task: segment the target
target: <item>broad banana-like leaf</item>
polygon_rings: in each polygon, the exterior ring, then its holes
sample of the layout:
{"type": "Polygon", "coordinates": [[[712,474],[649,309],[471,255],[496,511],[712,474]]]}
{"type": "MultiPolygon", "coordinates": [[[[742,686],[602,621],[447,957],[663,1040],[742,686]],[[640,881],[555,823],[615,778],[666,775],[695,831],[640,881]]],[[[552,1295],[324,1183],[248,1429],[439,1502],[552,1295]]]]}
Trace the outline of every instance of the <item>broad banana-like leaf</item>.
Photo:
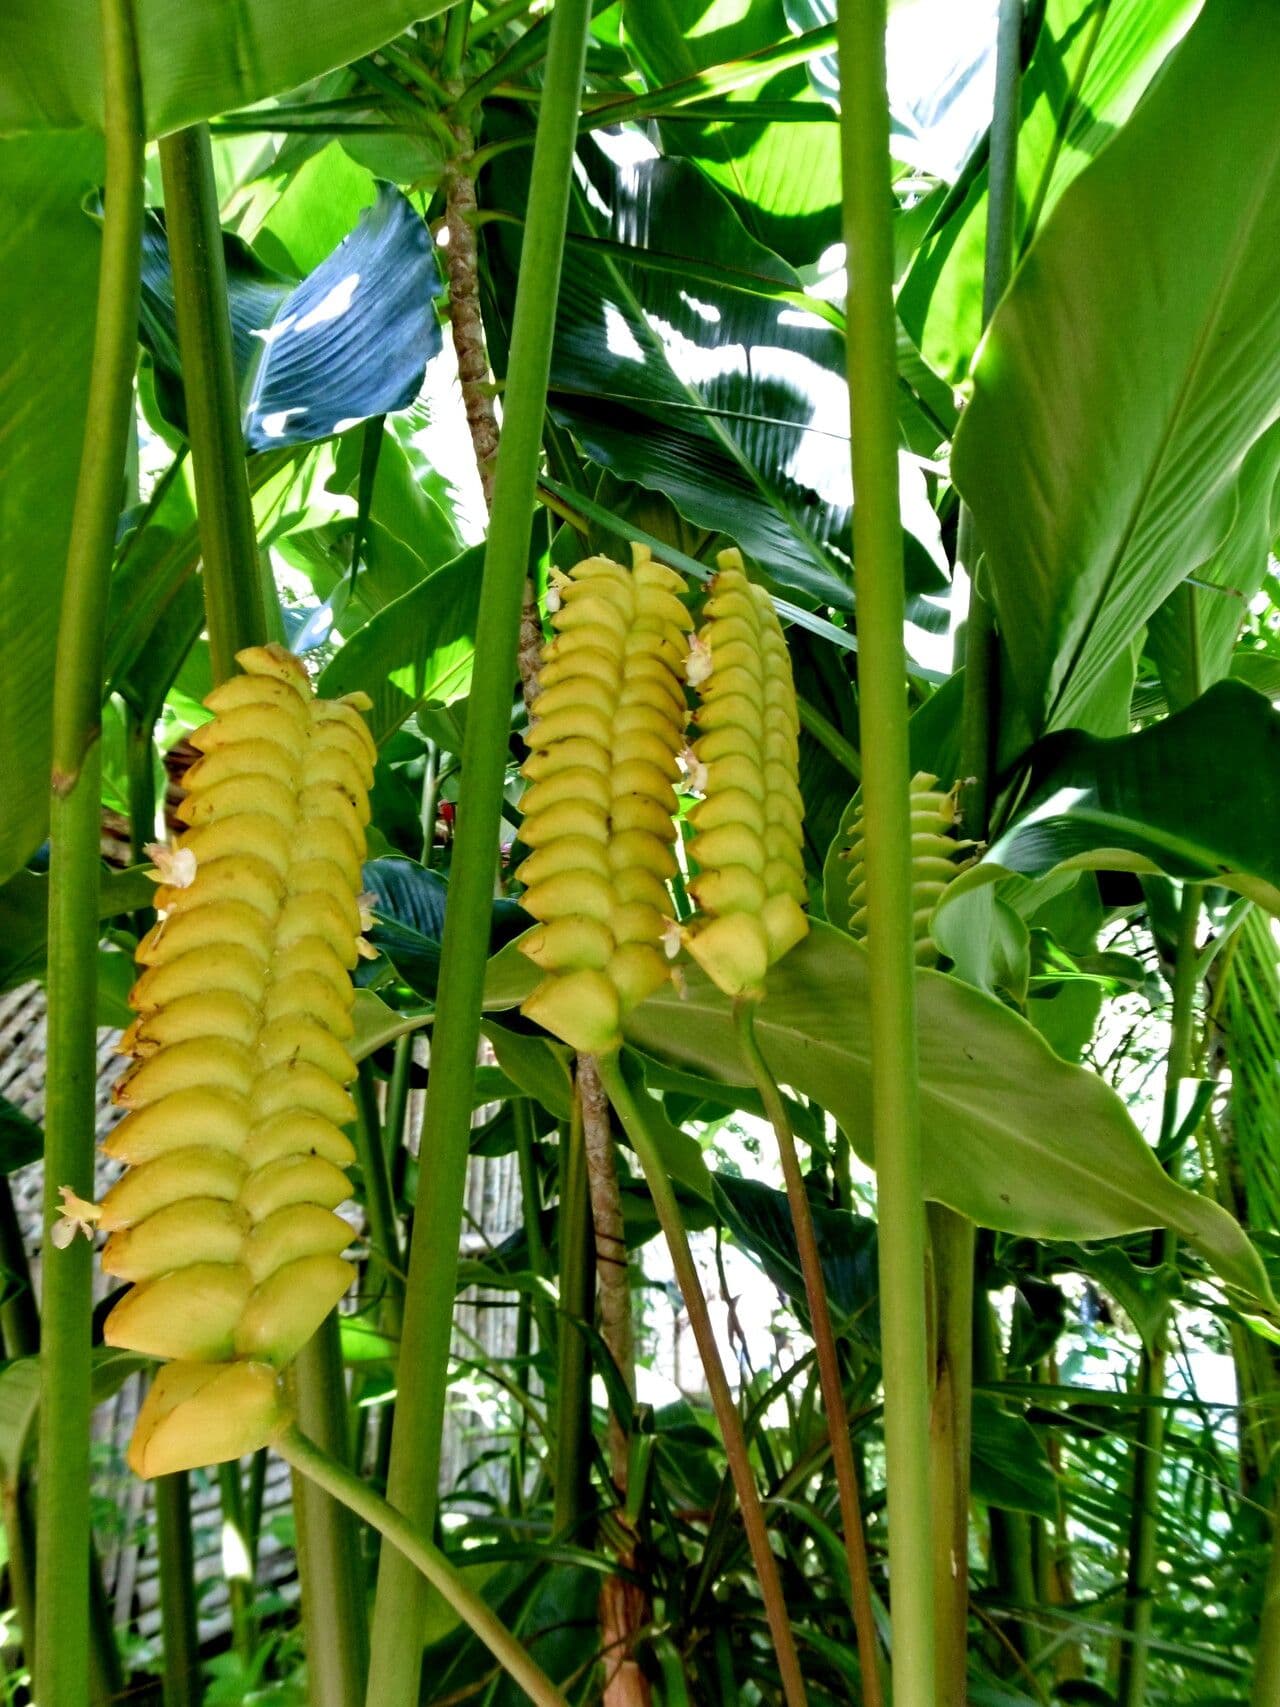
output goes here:
{"type": "Polygon", "coordinates": [[[51,742],[51,706],[57,621],[83,433],[100,247],[99,232],[82,211],[81,200],[102,179],[102,140],[64,133],[0,141],[0,417],[0,682],[0,765],[5,809],[0,814],[0,883],[13,874],[39,848],[47,822],[51,742]]]}
{"type": "MultiPolygon", "coordinates": [[[[355,6],[336,0],[207,0],[176,6],[165,0],[137,0],[135,7],[148,137],[154,137],[289,90],[382,45],[418,20],[446,10],[451,0],[362,0],[355,6]]],[[[102,122],[100,27],[97,0],[8,0],[0,15],[0,134],[53,129],[100,129],[102,122]]]]}
{"type": "Polygon", "coordinates": [[[332,698],[358,689],[368,693],[374,703],[367,722],[380,745],[418,708],[430,703],[450,703],[469,691],[479,602],[483,546],[470,548],[377,613],[352,636],[322,673],[317,691],[332,698]]]}
{"type": "MultiPolygon", "coordinates": [[[[1130,122],[1063,196],[1026,257],[990,327],[954,448],[952,475],[975,516],[1015,691],[1036,732],[1079,724],[1107,671],[1174,587],[1215,552],[1235,522],[1242,475],[1251,450],[1280,416],[1280,297],[1274,289],[1275,256],[1280,249],[1280,141],[1272,106],[1280,49],[1280,9],[1248,0],[1216,0],[1205,9],[1130,122]]],[[[1280,460],[1280,444],[1271,441],[1272,473],[1280,460]]]]}
{"type": "MultiPolygon", "coordinates": [[[[1021,252],[1065,191],[1127,119],[1197,8],[1200,0],[1113,0],[1101,6],[1094,0],[1046,0],[1035,47],[1021,81],[1021,121],[1018,134],[1015,233],[1021,252]]],[[[968,373],[981,333],[989,174],[985,150],[956,183],[921,246],[897,298],[901,318],[933,370],[958,384],[968,373]]]]}
{"type": "MultiPolygon", "coordinates": [[[[1210,1199],[1176,1184],[1162,1169],[1117,1095],[1097,1075],[1060,1060],[1034,1029],[1002,1004],[954,978],[926,970],[917,974],[920,1109],[926,1196],[987,1227],[1040,1238],[1095,1240],[1162,1225],[1178,1231],[1231,1286],[1256,1297],[1271,1298],[1262,1261],[1235,1220],[1210,1199]]],[[[874,1160],[871,1096],[870,990],[866,950],[846,936],[816,921],[808,938],[772,969],[756,1023],[761,1046],[777,1077],[831,1111],[865,1159],[874,1160]]],[[[749,1077],[738,1050],[731,1004],[701,973],[688,972],[685,993],[663,992],[636,1008],[626,1028],[630,1039],[649,1052],[735,1084],[749,1077]]]]}
{"type": "MultiPolygon", "coordinates": [[[[368,417],[404,409],[419,392],[428,360],[441,348],[442,336],[432,305],[439,283],[430,235],[423,221],[401,193],[385,184],[351,233],[301,282],[276,275],[237,237],[224,236],[230,310],[246,446],[252,451],[316,441],[368,417]]],[[[167,243],[161,221],[152,214],[144,234],[142,334],[156,361],[161,395],[180,426],[180,367],[167,243]]]]}
{"type": "Polygon", "coordinates": [[[1042,742],[1032,772],[1026,811],[992,846],[985,862],[957,882],[965,888],[978,881],[988,866],[1035,877],[1067,863],[1078,868],[1161,871],[1171,876],[1223,883],[1280,913],[1280,714],[1265,698],[1240,682],[1229,680],[1217,684],[1183,711],[1133,735],[1105,741],[1072,730],[1042,742]]]}

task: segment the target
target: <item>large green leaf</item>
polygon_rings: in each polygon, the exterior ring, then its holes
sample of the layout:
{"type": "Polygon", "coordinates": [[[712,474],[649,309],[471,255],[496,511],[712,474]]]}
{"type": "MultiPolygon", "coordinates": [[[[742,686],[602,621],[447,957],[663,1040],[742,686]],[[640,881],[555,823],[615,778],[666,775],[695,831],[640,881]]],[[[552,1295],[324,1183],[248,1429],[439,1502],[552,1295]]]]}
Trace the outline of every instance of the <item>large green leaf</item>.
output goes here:
{"type": "Polygon", "coordinates": [[[1054,1522],[1058,1515],[1057,1485],[1049,1458],[1037,1434],[1025,1420],[1001,1408],[988,1394],[976,1393],[973,1400],[972,1435],[972,1493],[977,1501],[1011,1511],[1023,1511],[1054,1522]]]}
{"type": "Polygon", "coordinates": [[[953,476],[974,512],[1017,693],[1036,730],[1077,723],[1106,672],[1173,588],[1218,548],[1234,520],[1242,470],[1251,448],[1280,414],[1280,297],[1274,289],[1274,259],[1280,244],[1280,136],[1272,112],[1274,76],[1280,61],[1280,9],[1243,0],[1216,0],[1203,13],[1128,126],[1064,195],[1020,269],[990,329],[954,448],[953,476]]]}
{"type": "Polygon", "coordinates": [[[1033,766],[1026,808],[1016,824],[992,845],[984,865],[959,880],[958,889],[979,881],[986,864],[1037,877],[1068,860],[1101,868],[1160,870],[1171,876],[1225,882],[1274,911],[1280,911],[1280,714],[1265,698],[1234,679],[1217,684],[1186,709],[1137,734],[1105,741],[1072,730],[1043,741],[1033,766]]]}
{"type": "MultiPolygon", "coordinates": [[[[920,1114],[924,1147],[925,1195],[985,1226],[1042,1238],[1099,1239],[1163,1224],[1177,1231],[1233,1286],[1268,1297],[1266,1276],[1256,1252],[1232,1217],[1208,1199],[1176,1184],[1164,1173],[1116,1094],[1098,1076],[1060,1060],[1034,1029],[1003,1005],[954,978],[928,971],[918,973],[920,1114]]],[[[870,992],[865,949],[833,929],[815,922],[807,939],[770,972],[768,994],[756,1017],[760,1043],[776,1075],[830,1111],[865,1157],[873,1156],[870,1090],[870,992]]],[[[687,973],[687,992],[659,994],[633,1011],[627,1033],[644,1050],[736,1084],[749,1078],[738,1051],[731,1005],[699,972],[687,973]]]]}
{"type": "MultiPolygon", "coordinates": [[[[444,11],[451,0],[362,0],[358,6],[335,0],[206,0],[174,7],[168,0],[136,0],[137,26],[148,136],[156,136],[288,90],[380,46],[418,20],[444,11]]],[[[9,0],[0,13],[0,134],[47,129],[97,128],[102,122],[100,27],[97,0],[9,0]]]]}
{"type": "MultiPolygon", "coordinates": [[[[101,140],[66,133],[0,141],[0,467],[0,698],[0,770],[5,808],[0,815],[0,883],[31,857],[45,836],[49,784],[52,688],[56,632],[72,506],[82,443],[100,243],[98,230],[82,210],[82,199],[102,177],[101,140]]],[[[13,86],[0,65],[0,86],[13,86]]]]}
{"type": "MultiPolygon", "coordinates": [[[[732,198],[752,234],[799,265],[814,262],[825,245],[839,239],[839,136],[833,113],[813,89],[803,63],[770,73],[767,82],[745,76],[740,87],[727,92],[728,114],[700,124],[689,119],[662,125],[665,151],[695,157],[703,171],[732,198]],[[774,111],[790,109],[786,119],[765,118],[756,111],[763,96],[774,111]]],[[[795,37],[782,0],[624,0],[625,40],[628,51],[651,89],[683,84],[682,95],[698,92],[699,81],[710,94],[716,68],[735,65],[746,74],[751,55],[765,56],[775,44],[791,44],[795,37]]]]}
{"type": "MultiPolygon", "coordinates": [[[[1034,51],[1022,78],[1017,157],[1016,237],[1023,248],[1067,188],[1129,116],[1201,0],[1048,0],[1034,51]]],[[[982,305],[988,194],[988,171],[985,153],[949,195],[898,294],[901,318],[935,371],[956,383],[967,373],[982,331],[982,305]]]]}
{"type": "MultiPolygon", "coordinates": [[[[753,238],[721,194],[689,161],[658,159],[621,169],[591,143],[580,151],[595,196],[575,206],[569,255],[561,286],[552,359],[550,403],[590,454],[621,478],[663,493],[689,523],[731,537],[765,566],[771,579],[816,601],[847,609],[852,602],[849,574],[851,505],[843,334],[816,311],[826,306],[804,296],[790,267],[753,238]]],[[[902,465],[908,587],[913,594],[942,589],[943,553],[922,470],[904,451],[902,465]]],[[[525,193],[514,167],[496,190],[517,206],[525,193]]]]}
{"type": "MultiPolygon", "coordinates": [[[[271,273],[238,237],[224,235],[229,302],[246,444],[251,452],[319,440],[364,418],[404,409],[420,391],[427,363],[443,341],[432,303],[439,286],[430,234],[409,201],[385,184],[349,234],[300,282],[271,273]]],[[[181,381],[167,239],[158,216],[150,215],[144,236],[141,332],[154,357],[166,400],[181,381]]],[[[181,424],[185,411],[171,408],[171,417],[181,424]]]]}
{"type": "Polygon", "coordinates": [[[321,675],[319,692],[330,697],[361,689],[374,700],[368,721],[377,742],[384,743],[415,710],[429,703],[450,703],[469,691],[479,601],[483,546],[472,547],[378,613],[347,642],[321,675]]]}
{"type": "MultiPolygon", "coordinates": [[[[0,993],[33,979],[44,978],[47,948],[48,876],[29,870],[20,870],[0,887],[0,993]]],[[[97,876],[99,891],[99,918],[102,922],[152,905],[156,886],[145,876],[145,868],[137,865],[119,873],[99,865],[97,876]]]]}
{"type": "Polygon", "coordinates": [[[1241,474],[1237,518],[1226,539],[1208,562],[1198,567],[1194,580],[1181,583],[1150,619],[1145,650],[1158,669],[1168,708],[1175,710],[1186,706],[1202,691],[1231,672],[1233,646],[1250,603],[1267,574],[1270,546],[1280,526],[1280,514],[1277,510],[1276,446],[1280,441],[1280,425],[1263,436],[1248,454],[1241,474]]]}
{"type": "MultiPolygon", "coordinates": [[[[554,409],[592,456],[623,478],[663,492],[689,522],[734,538],[784,585],[820,602],[847,607],[850,503],[842,336],[831,326],[793,306],[798,281],[776,257],[753,241],[723,196],[687,161],[653,160],[620,170],[590,142],[581,152],[606,215],[577,200],[572,225],[581,242],[571,246],[560,289],[549,398],[554,409]],[[698,260],[715,262],[726,277],[719,282],[698,275],[698,260]],[[750,288],[726,281],[734,271],[750,288]]],[[[527,192],[513,164],[499,188],[504,200],[519,206],[527,192]]]]}

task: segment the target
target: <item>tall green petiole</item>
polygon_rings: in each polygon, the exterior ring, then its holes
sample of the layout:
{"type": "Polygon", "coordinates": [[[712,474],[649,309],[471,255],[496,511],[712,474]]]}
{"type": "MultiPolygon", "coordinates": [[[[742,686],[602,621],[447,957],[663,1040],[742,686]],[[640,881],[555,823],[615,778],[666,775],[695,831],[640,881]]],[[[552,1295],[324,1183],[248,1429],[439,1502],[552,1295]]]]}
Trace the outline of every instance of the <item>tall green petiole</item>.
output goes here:
{"type": "MultiPolygon", "coordinates": [[[[422,1144],[434,1164],[423,1172],[415,1224],[428,1235],[412,1240],[399,1367],[415,1377],[399,1385],[388,1485],[390,1500],[415,1526],[430,1532],[435,1514],[480,1016],[520,625],[584,63],[591,0],[559,0],[551,19],[514,317],[502,439],[497,461],[462,763],[463,773],[422,1144]]],[[[418,1700],[425,1591],[418,1574],[392,1550],[383,1549],[375,1605],[368,1698],[370,1707],[412,1707],[418,1700]]]]}
{"type": "Polygon", "coordinates": [[[305,1436],[294,1424],[289,1426],[270,1443],[295,1471],[373,1527],[433,1587],[484,1644],[536,1707],[567,1707],[566,1698],[531,1659],[520,1641],[500,1623],[486,1602],[472,1590],[449,1560],[425,1535],[359,1477],[305,1436]]]}
{"type": "Polygon", "coordinates": [[[62,1250],[52,1244],[52,1227],[60,1218],[59,1187],[92,1199],[96,1116],[96,1006],[103,646],[109,580],[132,427],[143,206],[144,123],[135,20],[131,0],[101,0],[106,175],[102,251],[85,435],[71,525],[54,675],[48,955],[48,1016],[41,1403],[39,1425],[34,1694],[50,1706],[94,1699],[90,1678],[89,1427],[91,1408],[91,1249],[81,1238],[62,1250]]]}
{"type": "Polygon", "coordinates": [[[889,129],[885,60],[886,0],[840,0],[838,11],[844,223],[848,273],[848,364],[854,488],[858,496],[853,518],[871,999],[871,1104],[878,1187],[879,1267],[885,1400],[884,1423],[889,1532],[894,1707],[935,1707],[935,1633],[930,1472],[924,1202],[918,1100],[907,717],[902,535],[899,509],[897,383],[889,129]]]}
{"type": "MultiPolygon", "coordinates": [[[[1117,1700],[1121,1707],[1141,1707],[1145,1700],[1159,1556],[1160,1480],[1164,1450],[1165,1408],[1162,1402],[1165,1380],[1167,1311],[1141,1353],[1137,1389],[1143,1398],[1156,1401],[1139,1411],[1133,1458],[1132,1503],[1117,1700]]],[[[1197,936],[1203,893],[1200,884],[1188,883],[1183,888],[1173,971],[1171,1030],[1162,1108],[1161,1139],[1167,1143],[1177,1129],[1180,1085],[1193,1071],[1196,1026],[1197,936]]],[[[1153,1237],[1152,1260],[1157,1268],[1176,1261],[1177,1235],[1162,1228],[1153,1237]]]]}
{"type": "Polygon", "coordinates": [[[804,1707],[807,1698],[791,1623],[742,1424],[720,1356],[704,1292],[690,1248],[678,1202],[641,1107],[625,1078],[617,1052],[597,1058],[600,1078],[639,1159],[669,1251],[695,1339],[719,1426],[752,1558],[756,1570],[788,1707],[804,1707]]]}
{"type": "Polygon", "coordinates": [[[839,1359],[814,1224],[793,1131],[784,1100],[757,1038],[755,1023],[756,1001],[742,996],[735,1002],[734,1015],[740,1048],[777,1140],[805,1288],[831,1447],[850,1581],[851,1608],[856,1630],[864,1707],[880,1707],[884,1699],[880,1675],[881,1656],[875,1623],[857,1472],[852,1446],[839,1359]]]}
{"type": "MultiPolygon", "coordinates": [[[[236,652],[274,637],[281,619],[274,591],[266,598],[266,572],[259,557],[240,418],[217,196],[208,128],[197,125],[161,140],[160,155],[177,323],[199,523],[207,629],[215,683],[234,672],[236,652]]],[[[307,1612],[306,1631],[314,1707],[354,1707],[360,1696],[366,1648],[364,1599],[352,1570],[353,1528],[343,1508],[312,1496],[299,1524],[299,1566],[307,1612]]],[[[299,1357],[293,1377],[308,1426],[345,1429],[345,1387],[334,1325],[328,1324],[299,1357]]]]}

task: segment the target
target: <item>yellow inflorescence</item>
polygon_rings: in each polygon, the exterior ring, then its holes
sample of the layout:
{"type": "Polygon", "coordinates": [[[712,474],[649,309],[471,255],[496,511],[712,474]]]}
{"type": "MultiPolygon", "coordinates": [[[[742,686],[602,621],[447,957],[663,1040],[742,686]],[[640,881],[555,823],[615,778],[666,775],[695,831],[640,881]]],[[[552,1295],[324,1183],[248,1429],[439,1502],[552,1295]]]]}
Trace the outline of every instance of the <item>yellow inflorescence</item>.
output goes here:
{"type": "Polygon", "coordinates": [[[350,1192],[345,1172],[355,1153],[342,1128],[356,1116],[346,1085],[356,1071],[347,1047],[360,922],[357,903],[375,749],[356,702],[316,700],[301,663],[279,646],[239,653],[243,674],[224,682],[205,701],[216,717],[191,737],[204,756],[188,771],[181,817],[189,827],[166,862],[175,878],[157,891],[158,922],[137,947],[143,971],[129,998],[137,1015],[120,1048],[136,1058],[114,1093],[126,1113],[104,1148],[129,1167],[101,1205],[105,1272],[133,1283],[104,1323],[105,1342],[166,1360],[137,1421],[129,1457],[136,1472],[151,1476],[240,1456],[264,1443],[278,1417],[278,1376],[348,1288],[353,1270],[342,1258],[351,1230],[333,1210],[350,1192]]]}
{"type": "Polygon", "coordinates": [[[747,581],[738,552],[725,551],[705,607],[707,622],[698,637],[693,674],[702,694],[694,752],[705,797],[689,814],[695,832],[690,850],[699,870],[688,886],[700,912],[684,934],[691,956],[727,995],[760,995],[768,968],[806,935],[801,796],[798,783],[798,714],[787,646],[768,594],[747,581]]]}
{"type": "Polygon", "coordinates": [[[534,851],[521,867],[525,906],[543,925],[523,939],[523,951],[548,973],[522,1010],[576,1048],[601,1053],[618,1046],[625,1013],[665,982],[680,941],[719,987],[733,996],[760,996],[768,969],[806,934],[801,798],[798,783],[798,718],[788,650],[768,595],[748,582],[738,552],[723,552],[705,609],[708,620],[691,649],[682,578],[636,547],[633,571],[598,556],[581,563],[565,579],[533,711],[522,839],[534,851]],[[688,718],[684,680],[701,694],[689,779],[703,797],[689,814],[696,872],[687,887],[699,910],[682,931],[673,926],[668,882],[676,871],[675,786],[688,718]]]}
{"type": "Polygon", "coordinates": [[[581,1051],[603,1052],[618,1046],[623,1015],[669,978],[661,943],[670,905],[666,882],[676,872],[674,812],[686,713],[682,674],[691,620],[680,597],[687,591],[681,577],[636,547],[632,571],[600,556],[579,563],[563,583],[553,622],[557,636],[545,647],[529,735],[522,840],[533,851],[520,868],[524,906],[541,924],[522,941],[522,949],[546,974],[521,1011],[581,1051]]]}
{"type": "MultiPolygon", "coordinates": [[[[958,803],[959,783],[946,793],[938,791],[936,776],[919,772],[910,783],[913,912],[916,962],[924,966],[935,966],[939,953],[930,933],[932,916],[948,885],[971,863],[974,841],[957,838],[960,816],[958,803]]],[[[850,932],[861,939],[867,935],[867,911],[862,816],[860,807],[855,817],[852,840],[847,856],[850,860],[849,884],[851,909],[850,932]]]]}

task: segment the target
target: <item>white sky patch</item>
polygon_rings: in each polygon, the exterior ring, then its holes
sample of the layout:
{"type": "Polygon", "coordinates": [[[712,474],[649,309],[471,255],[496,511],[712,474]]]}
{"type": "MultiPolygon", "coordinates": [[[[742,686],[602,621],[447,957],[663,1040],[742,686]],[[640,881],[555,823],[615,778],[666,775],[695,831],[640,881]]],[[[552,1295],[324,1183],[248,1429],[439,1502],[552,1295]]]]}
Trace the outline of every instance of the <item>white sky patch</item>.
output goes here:
{"type": "Polygon", "coordinates": [[[602,197],[579,159],[575,156],[573,162],[573,172],[576,180],[592,210],[606,219],[611,218],[611,210],[602,197]]]}
{"type": "Polygon", "coordinates": [[[628,360],[643,362],[646,355],[622,312],[613,304],[606,301],[603,305],[607,347],[610,353],[628,360]]]}
{"type": "Polygon", "coordinates": [[[259,424],[264,435],[270,438],[283,437],[292,416],[306,414],[305,407],[292,407],[284,410],[270,412],[261,416],[259,424]]]}
{"type": "Polygon", "coordinates": [[[715,305],[704,302],[682,289],[679,292],[680,298],[698,318],[709,324],[719,324],[722,318],[721,310],[715,305]]]}
{"type": "Polygon", "coordinates": [[[301,332],[337,319],[349,312],[360,281],[360,273],[353,272],[342,279],[329,290],[317,305],[297,320],[295,330],[301,332]]]}
{"type": "MultiPolygon", "coordinates": [[[[813,488],[826,503],[847,508],[852,498],[849,462],[847,393],[843,378],[801,353],[764,344],[747,348],[739,343],[707,347],[690,338],[668,322],[651,313],[647,319],[666,347],[674,371],[702,392],[719,380],[737,374],[747,375],[752,393],[764,399],[770,387],[778,386],[803,399],[809,419],[786,425],[795,442],[780,471],[797,483],[813,488]]],[[[750,423],[738,423],[735,430],[739,437],[750,432],[750,423]]],[[[762,402],[757,412],[766,417],[770,409],[762,402]]],[[[754,412],[750,400],[745,412],[754,412]]]]}
{"type": "Polygon", "coordinates": [[[631,127],[614,130],[598,129],[591,132],[593,140],[603,154],[621,168],[634,168],[641,163],[659,158],[659,151],[644,133],[631,127]]]}
{"type": "Polygon", "coordinates": [[[991,119],[994,91],[998,0],[897,0],[889,15],[886,39],[887,76],[890,108],[895,124],[891,145],[894,157],[949,182],[953,182],[991,119]]]}

